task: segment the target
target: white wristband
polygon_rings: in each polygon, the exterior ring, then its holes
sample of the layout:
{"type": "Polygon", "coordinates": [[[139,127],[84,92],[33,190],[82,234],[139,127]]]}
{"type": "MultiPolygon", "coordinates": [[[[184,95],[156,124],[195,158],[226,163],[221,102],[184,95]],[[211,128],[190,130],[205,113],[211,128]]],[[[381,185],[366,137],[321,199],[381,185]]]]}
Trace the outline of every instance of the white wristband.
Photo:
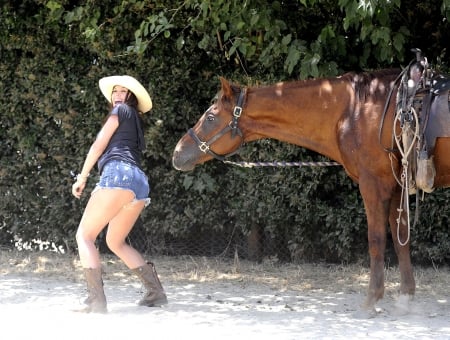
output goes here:
{"type": "Polygon", "coordinates": [[[88,177],[89,177],[89,174],[85,176],[81,175],[83,174],[78,174],[76,177],[76,179],[77,181],[86,182],[88,177]]]}

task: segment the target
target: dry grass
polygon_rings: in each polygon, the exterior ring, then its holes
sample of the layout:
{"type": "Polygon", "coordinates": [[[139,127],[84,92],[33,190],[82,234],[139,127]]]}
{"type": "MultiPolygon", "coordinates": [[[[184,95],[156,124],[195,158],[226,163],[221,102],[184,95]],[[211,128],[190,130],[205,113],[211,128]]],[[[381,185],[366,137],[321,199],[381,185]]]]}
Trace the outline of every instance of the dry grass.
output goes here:
{"type": "MultiPolygon", "coordinates": [[[[181,257],[160,257],[153,259],[159,274],[165,282],[179,283],[192,282],[207,283],[229,281],[242,285],[261,285],[280,290],[286,289],[303,291],[308,290],[331,290],[335,292],[353,293],[366,293],[369,277],[369,269],[359,264],[339,265],[304,263],[306,264],[283,264],[269,260],[259,264],[249,261],[199,257],[185,256],[181,257]]],[[[63,277],[69,280],[79,280],[82,274],[80,262],[77,257],[49,252],[4,251],[0,252],[0,274],[33,275],[44,277],[63,277]]],[[[432,295],[447,296],[450,279],[450,271],[449,267],[435,268],[416,267],[415,272],[417,292],[423,295],[432,295]]],[[[120,260],[113,256],[102,256],[103,266],[106,277],[116,277],[126,280],[131,274],[120,260]]],[[[386,294],[396,294],[400,280],[397,266],[385,269],[386,289],[386,294]]]]}

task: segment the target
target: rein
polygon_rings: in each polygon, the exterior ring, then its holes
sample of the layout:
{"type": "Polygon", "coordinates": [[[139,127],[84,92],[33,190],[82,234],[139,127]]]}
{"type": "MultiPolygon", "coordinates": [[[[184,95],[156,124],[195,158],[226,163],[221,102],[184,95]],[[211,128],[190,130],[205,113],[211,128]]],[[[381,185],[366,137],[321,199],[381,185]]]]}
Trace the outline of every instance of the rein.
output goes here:
{"type": "Polygon", "coordinates": [[[283,161],[263,162],[244,162],[246,161],[239,162],[235,162],[231,161],[223,160],[224,163],[229,164],[236,165],[244,168],[263,167],[314,167],[337,166],[341,166],[341,164],[336,162],[287,162],[283,161]]]}

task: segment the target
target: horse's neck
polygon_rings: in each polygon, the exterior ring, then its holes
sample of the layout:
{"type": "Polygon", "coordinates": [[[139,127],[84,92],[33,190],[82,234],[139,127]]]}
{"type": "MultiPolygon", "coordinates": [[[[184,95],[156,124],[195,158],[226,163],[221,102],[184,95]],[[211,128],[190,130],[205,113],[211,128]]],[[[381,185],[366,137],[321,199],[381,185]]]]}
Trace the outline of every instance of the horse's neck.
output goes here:
{"type": "Polygon", "coordinates": [[[344,113],[348,112],[350,107],[354,101],[354,92],[350,83],[337,79],[313,80],[286,84],[280,83],[266,88],[254,88],[249,91],[247,102],[247,107],[243,115],[247,118],[244,128],[247,141],[265,138],[271,138],[301,146],[320,153],[334,159],[338,158],[337,126],[344,113]]]}

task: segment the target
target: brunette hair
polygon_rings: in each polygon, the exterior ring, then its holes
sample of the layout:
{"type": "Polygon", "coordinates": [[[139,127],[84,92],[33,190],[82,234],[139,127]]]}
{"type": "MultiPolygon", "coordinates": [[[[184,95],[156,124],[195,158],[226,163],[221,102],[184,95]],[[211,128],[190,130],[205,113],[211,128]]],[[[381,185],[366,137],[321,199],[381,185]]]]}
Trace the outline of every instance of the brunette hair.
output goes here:
{"type": "Polygon", "coordinates": [[[128,90],[128,94],[126,99],[125,102],[128,105],[138,110],[137,105],[138,107],[138,100],[136,96],[132,91],[128,90]]]}

